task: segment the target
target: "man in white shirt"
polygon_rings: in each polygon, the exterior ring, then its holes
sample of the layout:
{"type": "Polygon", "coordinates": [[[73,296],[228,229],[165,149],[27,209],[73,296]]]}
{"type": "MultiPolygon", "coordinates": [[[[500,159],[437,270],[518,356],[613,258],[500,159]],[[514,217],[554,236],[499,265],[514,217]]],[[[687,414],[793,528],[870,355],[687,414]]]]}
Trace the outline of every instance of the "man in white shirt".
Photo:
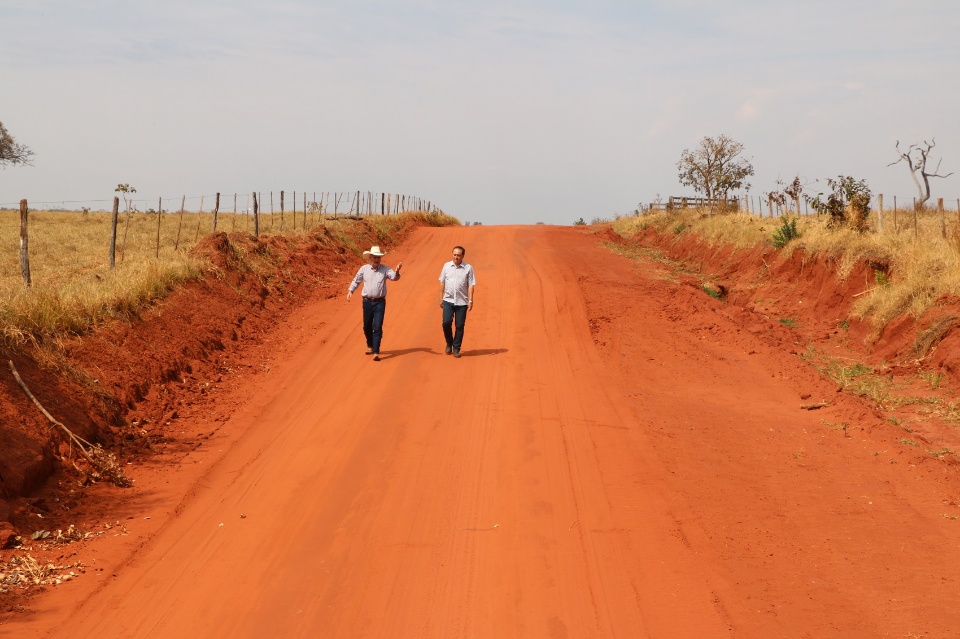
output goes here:
{"type": "Polygon", "coordinates": [[[455,246],[452,253],[453,259],[443,265],[439,279],[440,285],[440,305],[442,309],[442,326],[446,344],[445,353],[451,354],[458,359],[461,355],[461,349],[467,312],[473,308],[476,279],[472,266],[463,262],[465,250],[462,246],[455,246]],[[456,330],[454,334],[453,328],[454,324],[456,330]]]}

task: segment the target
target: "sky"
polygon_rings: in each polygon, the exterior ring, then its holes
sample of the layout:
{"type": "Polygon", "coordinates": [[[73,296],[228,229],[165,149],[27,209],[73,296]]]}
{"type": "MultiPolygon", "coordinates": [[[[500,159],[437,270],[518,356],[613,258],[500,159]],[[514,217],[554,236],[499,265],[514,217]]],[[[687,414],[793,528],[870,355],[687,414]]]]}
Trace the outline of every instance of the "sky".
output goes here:
{"type": "Polygon", "coordinates": [[[935,140],[931,166],[954,176],[932,180],[932,193],[956,209],[960,191],[960,6],[955,0],[807,0],[495,1],[119,0],[0,0],[0,120],[12,135],[35,152],[33,166],[0,168],[0,206],[10,208],[26,197],[32,207],[109,208],[118,183],[135,186],[141,210],[187,196],[194,209],[203,195],[261,192],[381,191],[419,196],[466,222],[562,224],[629,214],[641,203],[696,193],[678,182],[677,160],[705,136],[727,135],[741,143],[755,170],[749,193],[758,196],[799,175],[811,193],[826,190],[825,178],[843,174],[866,180],[873,192],[906,200],[918,194],[905,165],[887,166],[898,159],[894,146],[935,140]]]}

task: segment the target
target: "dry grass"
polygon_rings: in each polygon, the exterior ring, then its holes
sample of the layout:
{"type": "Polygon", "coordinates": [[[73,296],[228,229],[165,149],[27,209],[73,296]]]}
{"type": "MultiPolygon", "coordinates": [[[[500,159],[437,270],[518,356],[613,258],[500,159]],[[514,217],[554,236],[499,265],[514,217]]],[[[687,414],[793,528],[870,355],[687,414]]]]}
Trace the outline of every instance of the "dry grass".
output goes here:
{"type": "MultiPolygon", "coordinates": [[[[165,212],[159,222],[159,256],[157,248],[158,218],[156,213],[121,214],[117,240],[116,269],[109,269],[110,213],[97,212],[30,211],[29,247],[32,287],[24,287],[19,265],[19,211],[0,211],[0,340],[8,344],[43,343],[66,333],[80,333],[109,318],[130,318],[184,282],[201,277],[209,265],[189,252],[197,241],[212,230],[212,214],[165,212]]],[[[322,223],[349,242],[352,219],[323,220],[315,213],[308,213],[304,229],[304,214],[298,211],[295,230],[292,213],[287,212],[281,221],[280,214],[260,214],[260,236],[282,235],[287,237],[304,236],[322,223]]],[[[384,243],[403,226],[413,223],[437,226],[460,224],[456,218],[437,213],[414,212],[398,215],[365,217],[384,243]]],[[[219,213],[218,231],[252,231],[252,215],[219,213]]]]}
{"type": "Polygon", "coordinates": [[[163,296],[179,283],[197,277],[204,265],[186,252],[193,242],[173,251],[176,229],[166,215],[161,222],[161,257],[156,257],[156,215],[134,214],[130,219],[123,260],[120,255],[124,226],[119,228],[117,268],[110,270],[108,259],[110,216],[104,213],[31,212],[29,246],[32,287],[24,288],[19,267],[19,213],[0,212],[0,338],[9,344],[33,340],[42,341],[65,332],[78,333],[109,317],[128,317],[149,302],[163,296]]]}
{"type": "MultiPolygon", "coordinates": [[[[852,314],[859,318],[869,318],[877,330],[899,315],[908,314],[919,316],[943,295],[960,295],[960,226],[954,213],[947,213],[947,238],[942,238],[940,215],[934,211],[921,212],[915,232],[913,212],[898,211],[896,227],[892,210],[884,214],[884,228],[879,232],[875,211],[870,216],[871,233],[859,234],[847,229],[829,229],[824,217],[802,216],[798,223],[799,237],[782,248],[784,256],[797,249],[829,257],[837,266],[837,276],[842,279],[850,275],[854,268],[865,261],[875,266],[877,274],[875,287],[856,301],[852,314]]],[[[780,220],[743,214],[712,215],[705,211],[690,209],[670,212],[662,211],[617,219],[612,224],[615,231],[627,237],[645,228],[653,228],[663,235],[691,233],[711,245],[731,245],[741,248],[772,244],[772,234],[780,224],[780,220]]]]}

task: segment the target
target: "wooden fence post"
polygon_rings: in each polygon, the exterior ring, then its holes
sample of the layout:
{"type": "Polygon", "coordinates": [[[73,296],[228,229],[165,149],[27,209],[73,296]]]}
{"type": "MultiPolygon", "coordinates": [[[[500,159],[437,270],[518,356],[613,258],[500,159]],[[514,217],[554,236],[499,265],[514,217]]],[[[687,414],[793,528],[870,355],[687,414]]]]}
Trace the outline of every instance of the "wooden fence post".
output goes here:
{"type": "Polygon", "coordinates": [[[32,284],[29,261],[28,244],[28,201],[25,199],[20,199],[20,253],[19,258],[22,277],[24,285],[29,288],[32,284]]]}
{"type": "Polygon", "coordinates": [[[158,218],[156,240],[156,249],[155,256],[159,259],[160,236],[162,213],[162,197],[160,197],[158,201],[158,205],[157,214],[158,218]]]}
{"type": "Polygon", "coordinates": [[[285,225],[285,191],[282,190],[280,193],[280,231],[283,232],[285,225]]]}
{"type": "Polygon", "coordinates": [[[882,232],[883,228],[883,195],[878,193],[877,200],[877,213],[878,227],[878,231],[882,232]]]}
{"type": "Polygon", "coordinates": [[[116,242],[117,234],[117,228],[119,208],[119,197],[115,196],[113,205],[111,221],[111,235],[109,251],[109,267],[114,270],[115,267],[116,242]]]}
{"type": "Polygon", "coordinates": [[[121,245],[120,258],[121,263],[125,260],[125,249],[128,233],[131,216],[132,215],[129,202],[128,201],[126,208],[126,215],[124,235],[122,241],[121,245]]]}
{"type": "Polygon", "coordinates": [[[221,193],[217,192],[215,198],[215,206],[213,212],[212,230],[215,232],[217,231],[217,222],[218,214],[220,203],[220,194],[221,193]]]}
{"type": "Polygon", "coordinates": [[[293,230],[296,231],[296,206],[297,200],[296,195],[296,191],[294,191],[292,200],[293,206],[292,212],[293,220],[293,230]]]}
{"type": "MultiPolygon", "coordinates": [[[[307,226],[307,196],[306,192],[303,192],[303,229],[306,230],[307,226]]],[[[315,199],[315,193],[314,195],[314,201],[315,199]]]]}
{"type": "Polygon", "coordinates": [[[938,198],[938,211],[940,215],[941,227],[941,234],[943,239],[946,239],[947,235],[946,230],[945,214],[944,207],[943,198],[938,198]]]}
{"type": "Polygon", "coordinates": [[[184,213],[185,203],[185,194],[182,197],[181,207],[179,215],[177,236],[175,242],[175,251],[177,251],[179,247],[179,241],[181,234],[183,217],[184,213]]]}
{"type": "Polygon", "coordinates": [[[199,234],[201,226],[202,217],[204,202],[204,196],[201,196],[201,200],[198,215],[198,221],[197,228],[195,236],[195,245],[199,240],[199,234]]]}
{"type": "Polygon", "coordinates": [[[253,213],[254,235],[257,239],[259,236],[259,210],[257,194],[256,192],[253,192],[253,213]]]}

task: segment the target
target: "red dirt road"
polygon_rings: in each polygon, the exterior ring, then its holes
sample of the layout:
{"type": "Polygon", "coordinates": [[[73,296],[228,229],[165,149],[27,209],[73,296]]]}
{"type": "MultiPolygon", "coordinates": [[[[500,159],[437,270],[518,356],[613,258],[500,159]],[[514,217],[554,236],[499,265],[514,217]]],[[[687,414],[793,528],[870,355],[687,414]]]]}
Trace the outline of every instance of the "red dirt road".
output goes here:
{"type": "Polygon", "coordinates": [[[956,637],[960,631],[960,530],[957,467],[898,442],[903,433],[836,389],[791,353],[790,331],[672,280],[656,262],[632,262],[598,245],[598,237],[574,228],[531,227],[420,228],[384,262],[404,261],[403,280],[390,284],[382,362],[363,356],[359,303],[339,299],[311,302],[289,321],[268,370],[219,400],[238,405],[228,421],[174,471],[144,476],[124,506],[130,535],[98,542],[100,570],[39,597],[33,613],[0,627],[11,636],[130,637],[625,637],[629,638],[956,637]],[[444,356],[435,279],[455,242],[464,244],[479,281],[461,359],[444,356]],[[801,403],[833,400],[821,411],[800,410],[801,403]]]}

